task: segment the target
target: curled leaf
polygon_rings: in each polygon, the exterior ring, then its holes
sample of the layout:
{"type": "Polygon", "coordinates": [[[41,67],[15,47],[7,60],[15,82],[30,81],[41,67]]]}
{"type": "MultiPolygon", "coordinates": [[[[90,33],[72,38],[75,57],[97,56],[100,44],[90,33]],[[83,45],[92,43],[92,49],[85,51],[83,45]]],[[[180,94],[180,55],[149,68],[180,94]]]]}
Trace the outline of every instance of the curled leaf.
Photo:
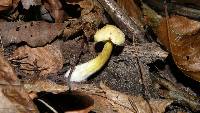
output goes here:
{"type": "Polygon", "coordinates": [[[189,19],[185,17],[179,16],[173,16],[168,19],[163,19],[160,24],[159,29],[159,34],[158,34],[161,41],[171,52],[174,60],[177,66],[187,75],[195,80],[200,81],[200,45],[199,47],[200,39],[200,22],[189,19]]]}

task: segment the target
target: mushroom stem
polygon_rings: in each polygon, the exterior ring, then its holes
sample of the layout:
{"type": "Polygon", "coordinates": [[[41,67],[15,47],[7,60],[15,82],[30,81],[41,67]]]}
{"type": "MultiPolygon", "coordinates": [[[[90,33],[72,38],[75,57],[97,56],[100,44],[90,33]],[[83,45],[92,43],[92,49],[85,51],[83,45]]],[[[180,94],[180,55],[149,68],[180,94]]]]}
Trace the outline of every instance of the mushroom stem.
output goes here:
{"type": "MultiPolygon", "coordinates": [[[[118,45],[122,45],[123,44],[125,40],[125,36],[123,32],[120,29],[113,25],[106,25],[95,33],[94,38],[95,42],[99,42],[102,41],[106,42],[102,51],[96,58],[89,61],[83,64],[76,66],[74,70],[71,75],[70,81],[80,82],[86,80],[89,76],[93,74],[102,68],[105,63],[106,63],[110,56],[112,51],[113,45],[114,44],[118,45]]],[[[65,75],[65,77],[68,77],[70,73],[71,68],[65,75]]]]}
{"type": "MultiPolygon", "coordinates": [[[[70,80],[70,81],[74,81],[79,82],[85,80],[91,75],[100,70],[103,66],[108,60],[110,56],[112,51],[113,45],[111,41],[107,41],[105,44],[103,49],[101,53],[95,58],[87,62],[76,66],[73,72],[72,73],[70,80]]],[[[65,77],[68,77],[71,69],[70,70],[69,69],[65,75],[65,77]]]]}

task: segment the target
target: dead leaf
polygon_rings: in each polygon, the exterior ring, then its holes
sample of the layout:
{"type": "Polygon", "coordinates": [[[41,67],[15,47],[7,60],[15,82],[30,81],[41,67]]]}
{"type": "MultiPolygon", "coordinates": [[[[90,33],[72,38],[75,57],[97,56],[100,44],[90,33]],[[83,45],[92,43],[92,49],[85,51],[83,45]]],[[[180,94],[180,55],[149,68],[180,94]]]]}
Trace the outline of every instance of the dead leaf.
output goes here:
{"type": "Polygon", "coordinates": [[[0,87],[1,91],[0,93],[1,97],[0,95],[1,100],[0,105],[1,105],[0,110],[0,112],[4,112],[3,111],[7,113],[7,112],[11,111],[16,113],[26,113],[28,112],[33,113],[37,113],[37,110],[31,99],[25,90],[19,86],[6,85],[8,86],[4,86],[0,87]]]}
{"type": "Polygon", "coordinates": [[[16,49],[13,54],[12,53],[11,59],[15,59],[19,58],[28,57],[18,61],[21,62],[20,67],[19,69],[23,69],[22,72],[26,73],[26,77],[28,73],[34,76],[37,76],[36,73],[34,73],[35,68],[37,68],[41,71],[39,74],[39,76],[51,74],[49,73],[55,73],[59,71],[62,68],[63,64],[63,57],[59,47],[61,45],[57,44],[59,45],[54,44],[56,45],[47,45],[44,47],[30,48],[32,47],[27,46],[23,46],[16,49]],[[36,61],[36,65],[35,63],[36,61]],[[35,66],[37,67],[34,67],[35,66]],[[30,71],[31,70],[33,71],[30,71]]]}
{"type": "Polygon", "coordinates": [[[17,79],[17,77],[13,70],[6,60],[0,54],[0,64],[4,64],[2,65],[0,65],[0,78],[1,76],[0,83],[0,100],[1,98],[0,105],[0,112],[3,113],[38,113],[36,106],[33,103],[30,97],[29,96],[20,84],[20,83],[17,79]]]}
{"type": "Polygon", "coordinates": [[[174,60],[177,66],[187,75],[195,80],[200,81],[200,56],[199,47],[200,39],[199,41],[200,33],[200,22],[189,19],[185,17],[179,16],[173,16],[166,20],[167,19],[162,20],[160,25],[158,29],[159,33],[159,37],[160,39],[163,43],[171,52],[174,60]],[[168,22],[168,27],[167,24],[167,20],[168,22]]]}
{"type": "Polygon", "coordinates": [[[0,80],[5,80],[11,82],[17,80],[17,77],[15,73],[8,62],[6,61],[4,57],[0,54],[0,80]]]}
{"type": "Polygon", "coordinates": [[[173,101],[172,100],[162,99],[158,100],[152,99],[149,101],[149,103],[151,106],[153,113],[164,113],[167,106],[170,106],[168,105],[172,104],[173,101]]]}
{"type": "Polygon", "coordinates": [[[104,98],[100,96],[95,95],[91,95],[94,100],[94,108],[91,110],[98,113],[116,113],[116,111],[114,111],[112,105],[109,101],[104,98]]]}
{"type": "MultiPolygon", "coordinates": [[[[94,99],[94,103],[93,107],[91,111],[101,113],[151,113],[151,112],[151,108],[153,112],[152,113],[160,113],[164,112],[166,107],[170,105],[173,101],[172,100],[164,99],[150,99],[149,101],[149,105],[148,102],[141,96],[136,96],[127,94],[112,90],[103,84],[103,86],[101,82],[101,88],[100,88],[93,84],[73,84],[72,82],[72,86],[73,90],[82,92],[89,95],[90,96],[94,99]]],[[[66,86],[58,85],[50,81],[38,81],[34,83],[36,84],[25,84],[25,86],[28,91],[32,91],[37,92],[44,91],[57,93],[66,91],[67,89],[68,91],[68,86],[66,86]]]]}
{"type": "Polygon", "coordinates": [[[50,23],[39,21],[34,21],[32,22],[1,22],[0,24],[0,28],[1,38],[4,46],[7,46],[13,43],[17,43],[24,42],[29,43],[27,44],[34,47],[39,46],[43,46],[48,43],[52,41],[56,36],[61,35],[62,32],[65,26],[65,24],[61,23],[50,23]]]}
{"type": "Polygon", "coordinates": [[[141,96],[136,96],[124,94],[110,89],[102,83],[100,83],[100,87],[104,90],[107,98],[111,103],[114,106],[118,109],[119,113],[124,113],[128,111],[123,111],[126,109],[131,111],[128,112],[143,113],[161,113],[165,111],[165,108],[173,102],[172,100],[164,100],[166,99],[160,100],[153,100],[153,99],[148,102],[141,96]]]}

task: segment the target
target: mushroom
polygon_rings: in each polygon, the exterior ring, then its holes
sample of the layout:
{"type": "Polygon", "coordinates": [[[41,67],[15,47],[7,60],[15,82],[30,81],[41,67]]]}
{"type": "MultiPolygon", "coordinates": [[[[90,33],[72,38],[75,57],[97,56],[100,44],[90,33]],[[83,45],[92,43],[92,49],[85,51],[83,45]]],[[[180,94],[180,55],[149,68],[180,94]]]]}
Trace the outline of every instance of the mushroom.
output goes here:
{"type": "MultiPolygon", "coordinates": [[[[84,81],[90,76],[101,69],[103,66],[108,60],[111,54],[113,46],[113,44],[120,45],[122,45],[123,44],[125,40],[125,36],[123,32],[120,29],[113,25],[106,25],[95,33],[94,38],[95,42],[97,42],[104,41],[105,43],[104,47],[101,53],[95,58],[85,63],[78,65],[74,68],[74,70],[71,75],[70,81],[79,82],[84,81]]],[[[68,77],[71,69],[66,72],[65,77],[68,77]]]]}

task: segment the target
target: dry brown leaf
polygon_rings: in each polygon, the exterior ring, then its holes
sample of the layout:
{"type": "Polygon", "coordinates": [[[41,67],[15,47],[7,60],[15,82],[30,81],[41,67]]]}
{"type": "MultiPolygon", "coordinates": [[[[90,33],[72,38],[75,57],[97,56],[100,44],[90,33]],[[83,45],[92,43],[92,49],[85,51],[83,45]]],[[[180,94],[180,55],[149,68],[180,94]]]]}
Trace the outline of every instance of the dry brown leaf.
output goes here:
{"type": "Polygon", "coordinates": [[[187,75],[195,80],[200,81],[200,54],[199,47],[200,39],[199,41],[200,33],[200,22],[189,19],[185,17],[179,16],[172,16],[166,21],[166,19],[162,20],[160,25],[158,29],[159,33],[159,37],[161,41],[171,52],[174,60],[177,66],[187,75]],[[168,20],[168,27],[166,23],[168,20]]]}
{"type": "Polygon", "coordinates": [[[20,65],[20,69],[24,69],[23,70],[24,73],[28,73],[34,76],[38,76],[36,75],[34,75],[34,71],[30,71],[30,70],[34,70],[35,67],[34,66],[38,67],[40,71],[42,72],[38,74],[41,76],[42,75],[47,75],[49,74],[58,72],[62,67],[63,65],[63,57],[59,47],[59,45],[55,45],[57,44],[53,45],[47,45],[44,47],[42,47],[32,48],[28,46],[24,46],[17,48],[14,52],[11,57],[11,59],[23,58],[24,58],[24,59],[20,60],[21,63],[25,63],[27,64],[22,64],[20,65]],[[23,57],[28,57],[26,58],[23,57]]]}
{"type": "Polygon", "coordinates": [[[91,110],[98,113],[116,113],[116,111],[114,111],[111,103],[107,100],[105,100],[107,99],[96,95],[91,95],[94,100],[94,108],[91,110]]]}
{"type": "Polygon", "coordinates": [[[29,96],[20,84],[18,80],[17,81],[17,77],[13,70],[6,60],[0,55],[0,92],[0,113],[38,113],[36,106],[33,103],[30,97],[29,96]]]}
{"type": "Polygon", "coordinates": [[[0,81],[3,80],[10,81],[8,82],[12,81],[10,82],[17,80],[17,77],[10,65],[0,53],[0,81]]]}
{"type": "Polygon", "coordinates": [[[1,105],[0,110],[0,112],[3,113],[28,113],[26,112],[33,113],[38,113],[36,108],[31,99],[25,90],[20,86],[13,86],[8,84],[8,85],[3,84],[5,85],[1,86],[0,87],[1,90],[0,95],[0,100],[1,98],[0,107],[1,105]]]}
{"type": "Polygon", "coordinates": [[[151,99],[149,102],[150,105],[152,109],[153,113],[164,113],[167,106],[170,106],[168,105],[172,104],[173,101],[171,100],[163,99],[157,100],[151,99]]]}
{"type": "Polygon", "coordinates": [[[160,25],[158,27],[157,31],[159,40],[167,49],[168,50],[170,51],[170,47],[168,35],[168,30],[167,25],[166,18],[164,18],[160,21],[160,25]]]}
{"type": "Polygon", "coordinates": [[[110,89],[102,83],[101,82],[100,86],[105,92],[106,93],[106,97],[110,102],[113,106],[115,106],[119,113],[124,113],[130,111],[128,112],[143,113],[161,113],[165,111],[165,108],[173,102],[172,100],[164,100],[166,99],[160,100],[153,100],[153,99],[148,102],[141,96],[137,96],[129,95],[124,94],[110,89]]]}
{"type": "Polygon", "coordinates": [[[24,42],[29,43],[27,44],[34,47],[39,46],[43,46],[46,44],[51,42],[56,36],[61,35],[62,32],[65,27],[65,24],[61,23],[50,23],[39,21],[34,21],[32,22],[1,22],[0,24],[0,28],[1,38],[4,46],[8,46],[9,44],[16,43],[24,42]]]}

